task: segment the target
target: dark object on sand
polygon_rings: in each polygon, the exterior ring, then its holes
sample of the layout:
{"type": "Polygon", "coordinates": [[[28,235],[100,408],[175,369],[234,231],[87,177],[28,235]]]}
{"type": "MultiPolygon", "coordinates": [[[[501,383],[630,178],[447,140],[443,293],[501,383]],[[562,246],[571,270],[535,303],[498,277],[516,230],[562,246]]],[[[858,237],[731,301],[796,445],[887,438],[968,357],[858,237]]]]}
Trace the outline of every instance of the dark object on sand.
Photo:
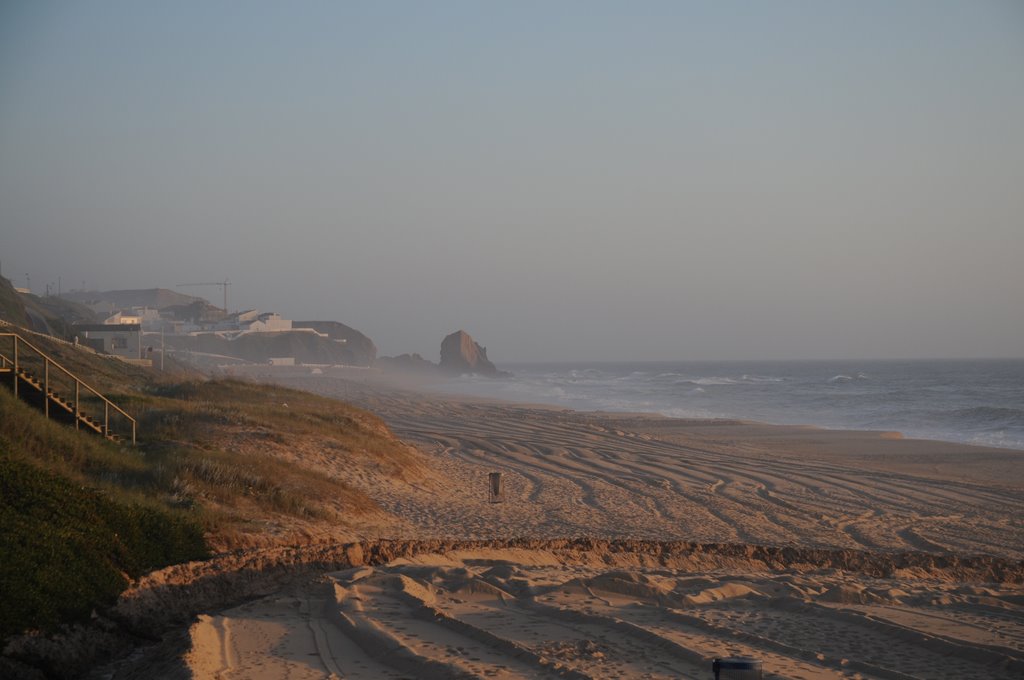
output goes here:
{"type": "Polygon", "coordinates": [[[745,657],[730,657],[728,658],[718,658],[714,659],[712,667],[714,674],[715,680],[762,680],[762,660],[745,657]]]}
{"type": "Polygon", "coordinates": [[[493,503],[504,502],[504,495],[502,487],[502,473],[498,472],[492,472],[488,474],[488,480],[489,502],[493,503]]]}

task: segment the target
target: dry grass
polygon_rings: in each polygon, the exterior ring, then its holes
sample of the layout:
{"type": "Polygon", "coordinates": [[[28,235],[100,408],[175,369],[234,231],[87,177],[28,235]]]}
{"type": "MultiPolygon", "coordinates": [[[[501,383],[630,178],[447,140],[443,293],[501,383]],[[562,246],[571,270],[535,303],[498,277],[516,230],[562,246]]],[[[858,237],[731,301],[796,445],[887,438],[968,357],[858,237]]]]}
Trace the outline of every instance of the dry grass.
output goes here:
{"type": "Polygon", "coordinates": [[[313,441],[359,464],[371,464],[388,474],[399,476],[406,470],[417,466],[417,456],[404,444],[392,435],[382,420],[363,410],[332,399],[284,387],[233,380],[192,381],[156,384],[150,391],[150,399],[137,404],[137,411],[142,414],[147,436],[166,441],[210,442],[212,431],[244,432],[253,444],[261,441],[268,449],[278,445],[293,445],[313,441]]]}
{"type": "Polygon", "coordinates": [[[0,434],[15,450],[65,476],[105,488],[109,493],[136,496],[193,514],[204,526],[213,545],[232,547],[242,535],[243,543],[266,539],[258,533],[327,533],[357,522],[360,516],[381,511],[368,495],[330,472],[341,466],[371,470],[377,475],[400,477],[420,468],[417,454],[393,436],[380,419],[364,411],[338,401],[282,387],[232,380],[206,380],[194,373],[171,375],[157,373],[33,337],[32,342],[107,394],[139,421],[137,449],[125,449],[50,421],[6,395],[11,405],[21,407],[18,418],[4,418],[0,434]]]}
{"type": "Polygon", "coordinates": [[[341,479],[338,468],[371,470],[378,475],[400,478],[422,469],[418,454],[392,435],[380,419],[364,411],[338,401],[287,388],[233,380],[190,380],[155,383],[135,401],[135,410],[140,418],[143,447],[165,458],[168,468],[175,470],[174,489],[178,503],[197,503],[216,515],[218,542],[241,528],[252,534],[263,521],[312,533],[355,524],[361,516],[381,510],[366,492],[341,479]]]}

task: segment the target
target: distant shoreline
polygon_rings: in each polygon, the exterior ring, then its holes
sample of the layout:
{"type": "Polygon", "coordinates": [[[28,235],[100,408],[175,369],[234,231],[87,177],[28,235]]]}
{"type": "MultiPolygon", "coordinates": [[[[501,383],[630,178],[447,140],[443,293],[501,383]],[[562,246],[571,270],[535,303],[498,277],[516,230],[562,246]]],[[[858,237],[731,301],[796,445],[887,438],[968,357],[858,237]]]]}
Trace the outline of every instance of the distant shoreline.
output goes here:
{"type": "Polygon", "coordinates": [[[672,441],[692,444],[694,440],[726,450],[744,446],[761,451],[758,455],[802,459],[811,458],[872,467],[881,471],[905,473],[946,480],[971,479],[980,483],[1001,486],[1024,486],[1024,450],[904,436],[894,431],[823,427],[806,424],[779,424],[741,418],[678,418],[650,412],[622,412],[578,410],[551,404],[445,392],[431,388],[438,380],[402,380],[393,375],[375,375],[364,370],[314,376],[300,370],[264,372],[263,367],[255,367],[251,379],[265,380],[349,401],[380,415],[403,438],[409,434],[402,424],[404,416],[442,403],[449,407],[444,420],[456,419],[462,424],[469,424],[463,414],[472,409],[486,409],[504,417],[511,413],[527,413],[546,418],[559,417],[672,441]]]}
{"type": "MultiPolygon", "coordinates": [[[[551,400],[547,401],[528,398],[517,399],[504,396],[486,395],[450,389],[460,378],[427,373],[389,371],[373,368],[354,366],[278,366],[247,365],[230,367],[224,374],[252,379],[273,381],[295,378],[341,379],[375,388],[441,396],[449,400],[546,409],[604,416],[612,418],[628,417],[662,418],[685,424],[732,424],[839,433],[858,433],[883,439],[929,442],[970,449],[979,454],[988,450],[1024,452],[1024,446],[1017,446],[971,442],[948,438],[912,435],[900,429],[848,427],[806,422],[788,422],[738,416],[714,416],[704,417],[673,415],[653,410],[578,408],[551,400]]],[[[511,369],[536,366],[541,364],[509,363],[502,366],[511,369]]],[[[477,385],[487,385],[492,380],[499,383],[507,378],[480,378],[477,385]]],[[[606,362],[610,365],[640,365],[653,362],[606,362]]],[[[574,365],[570,362],[550,362],[550,366],[574,365]]],[[[807,363],[827,363],[808,359],[807,363]]]]}

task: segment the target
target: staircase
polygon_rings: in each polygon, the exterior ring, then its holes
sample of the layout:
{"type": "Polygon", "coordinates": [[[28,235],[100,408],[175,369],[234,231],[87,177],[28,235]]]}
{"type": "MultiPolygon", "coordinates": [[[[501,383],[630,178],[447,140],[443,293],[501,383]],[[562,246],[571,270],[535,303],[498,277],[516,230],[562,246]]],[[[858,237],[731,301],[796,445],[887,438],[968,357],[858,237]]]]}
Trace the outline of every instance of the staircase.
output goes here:
{"type": "Polygon", "coordinates": [[[0,382],[12,390],[15,396],[43,412],[47,417],[99,435],[111,441],[136,443],[136,420],[126,412],[19,334],[12,332],[0,332],[0,382]]]}

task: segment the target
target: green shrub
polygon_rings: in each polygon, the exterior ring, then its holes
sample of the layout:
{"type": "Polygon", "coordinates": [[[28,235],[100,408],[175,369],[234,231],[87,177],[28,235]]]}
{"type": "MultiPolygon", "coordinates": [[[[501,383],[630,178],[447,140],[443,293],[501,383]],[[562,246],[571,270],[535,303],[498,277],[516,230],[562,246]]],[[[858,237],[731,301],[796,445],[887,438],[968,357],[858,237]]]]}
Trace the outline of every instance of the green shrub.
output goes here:
{"type": "Polygon", "coordinates": [[[86,619],[94,608],[113,602],[127,584],[125,576],[134,578],[149,570],[208,555],[201,529],[185,516],[154,507],[111,500],[98,492],[15,457],[4,447],[0,451],[0,603],[0,638],[29,629],[53,629],[58,623],[86,619]]]}

